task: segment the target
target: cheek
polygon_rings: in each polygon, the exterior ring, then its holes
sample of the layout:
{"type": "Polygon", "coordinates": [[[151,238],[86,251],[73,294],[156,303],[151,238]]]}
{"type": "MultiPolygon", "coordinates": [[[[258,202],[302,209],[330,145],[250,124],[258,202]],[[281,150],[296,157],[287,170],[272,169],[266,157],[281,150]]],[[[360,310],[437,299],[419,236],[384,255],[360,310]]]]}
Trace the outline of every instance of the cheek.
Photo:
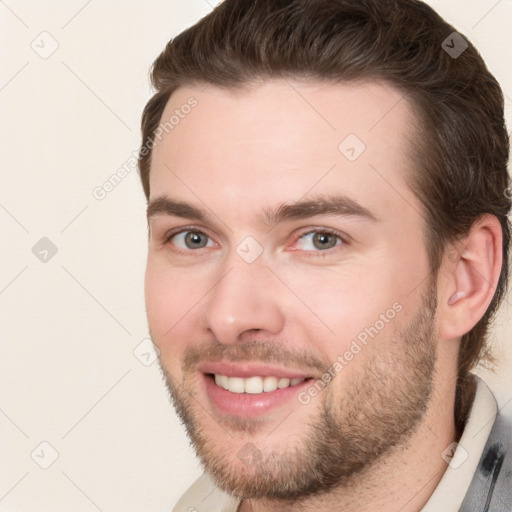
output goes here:
{"type": "MultiPolygon", "coordinates": [[[[359,333],[379,319],[379,315],[392,306],[394,294],[387,278],[387,271],[382,263],[378,265],[370,264],[368,259],[363,265],[360,260],[357,265],[355,260],[338,269],[317,269],[306,271],[291,270],[282,278],[303,302],[294,299],[288,306],[293,313],[294,321],[303,326],[309,331],[309,338],[315,340],[326,346],[322,349],[332,358],[345,351],[352,341],[359,333]]],[[[383,261],[378,258],[372,258],[373,261],[383,261]]]]}
{"type": "MultiPolygon", "coordinates": [[[[185,277],[179,273],[171,271],[149,257],[145,277],[145,298],[148,323],[154,342],[163,354],[171,349],[175,353],[181,351],[187,338],[184,334],[187,325],[191,325],[190,319],[200,308],[198,302],[201,296],[197,280],[185,277]]],[[[197,321],[192,323],[197,326],[197,321]]]]}

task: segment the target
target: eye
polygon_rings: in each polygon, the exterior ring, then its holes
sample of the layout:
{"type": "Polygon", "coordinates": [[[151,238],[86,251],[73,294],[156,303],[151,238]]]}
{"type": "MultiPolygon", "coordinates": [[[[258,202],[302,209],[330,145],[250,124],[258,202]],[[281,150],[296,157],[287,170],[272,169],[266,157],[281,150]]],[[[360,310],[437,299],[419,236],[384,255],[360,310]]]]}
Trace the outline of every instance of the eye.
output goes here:
{"type": "Polygon", "coordinates": [[[215,245],[211,239],[203,232],[196,230],[185,230],[180,232],[171,234],[166,238],[165,243],[170,243],[183,251],[199,249],[206,247],[211,247],[215,245]]]}
{"type": "Polygon", "coordinates": [[[341,236],[332,232],[323,230],[324,231],[319,230],[308,232],[299,237],[297,241],[298,248],[301,250],[312,251],[324,251],[335,247],[345,242],[341,236]]]}

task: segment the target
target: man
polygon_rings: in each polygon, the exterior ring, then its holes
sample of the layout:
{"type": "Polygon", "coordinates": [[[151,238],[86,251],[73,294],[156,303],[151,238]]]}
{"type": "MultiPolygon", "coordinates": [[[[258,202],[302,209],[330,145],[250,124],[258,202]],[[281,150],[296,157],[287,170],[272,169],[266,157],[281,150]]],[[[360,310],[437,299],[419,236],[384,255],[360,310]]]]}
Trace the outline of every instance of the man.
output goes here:
{"type": "Polygon", "coordinates": [[[225,0],[205,18],[170,41],[151,69],[156,93],[144,110],[139,165],[148,205],[149,247],[146,277],[146,302],[150,331],[171,396],[205,471],[174,508],[178,511],[402,511],[508,511],[512,509],[510,430],[486,384],[469,372],[484,355],[487,329],[506,289],[510,229],[507,165],[509,150],[501,89],[472,45],[426,5],[414,0],[225,0]]]}

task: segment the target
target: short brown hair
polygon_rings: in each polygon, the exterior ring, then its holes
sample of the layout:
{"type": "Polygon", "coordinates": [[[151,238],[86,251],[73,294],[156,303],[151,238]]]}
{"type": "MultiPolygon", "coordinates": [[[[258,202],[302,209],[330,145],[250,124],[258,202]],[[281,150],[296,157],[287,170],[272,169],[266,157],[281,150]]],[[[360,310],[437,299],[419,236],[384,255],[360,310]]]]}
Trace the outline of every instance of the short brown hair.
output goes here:
{"type": "Polygon", "coordinates": [[[142,118],[142,146],[139,155],[139,170],[145,194],[148,199],[151,153],[144,141],[152,141],[165,107],[172,93],[179,87],[204,83],[234,89],[258,80],[289,77],[342,83],[363,79],[383,80],[391,84],[408,96],[417,114],[419,130],[414,150],[416,165],[409,178],[409,185],[423,204],[425,223],[425,238],[431,271],[437,275],[447,243],[464,238],[478,217],[484,214],[492,214],[499,220],[503,234],[503,264],[497,288],[489,308],[473,329],[462,337],[458,363],[459,378],[463,378],[485,354],[487,330],[508,287],[508,258],[510,238],[510,225],[507,217],[511,204],[508,188],[509,139],[504,120],[504,98],[499,85],[472,44],[460,35],[430,7],[418,0],[224,0],[208,15],[170,41],[152,66],[151,80],[156,92],[146,105],[142,118]],[[464,50],[459,56],[449,52],[455,42],[464,50]]]}

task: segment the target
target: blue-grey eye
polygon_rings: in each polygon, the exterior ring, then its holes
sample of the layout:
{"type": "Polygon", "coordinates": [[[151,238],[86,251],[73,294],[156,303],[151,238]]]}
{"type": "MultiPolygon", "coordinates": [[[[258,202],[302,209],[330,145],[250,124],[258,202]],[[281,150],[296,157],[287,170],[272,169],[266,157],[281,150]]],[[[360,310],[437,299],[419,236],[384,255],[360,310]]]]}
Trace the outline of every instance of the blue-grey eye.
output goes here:
{"type": "Polygon", "coordinates": [[[183,231],[172,236],[171,239],[174,245],[181,249],[198,249],[209,246],[213,246],[213,242],[209,244],[211,241],[207,235],[199,231],[183,231]]]}
{"type": "Polygon", "coordinates": [[[342,242],[341,238],[337,235],[327,232],[317,231],[308,233],[300,237],[298,241],[301,250],[311,250],[311,247],[318,250],[324,250],[332,248],[338,245],[342,242]]]}

